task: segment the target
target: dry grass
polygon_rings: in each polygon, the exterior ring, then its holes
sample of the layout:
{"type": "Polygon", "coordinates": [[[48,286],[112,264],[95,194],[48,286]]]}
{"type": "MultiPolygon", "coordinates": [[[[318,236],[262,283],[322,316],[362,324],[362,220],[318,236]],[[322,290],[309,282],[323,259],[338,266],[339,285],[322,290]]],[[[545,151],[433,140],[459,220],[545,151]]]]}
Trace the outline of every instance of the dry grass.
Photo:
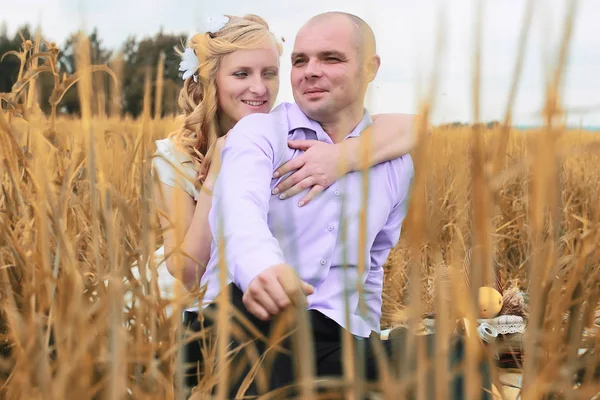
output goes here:
{"type": "MultiPolygon", "coordinates": [[[[161,243],[152,195],[150,169],[153,142],[178,127],[175,119],[152,120],[148,91],[143,116],[135,121],[92,114],[90,97],[94,95],[85,41],[77,63],[81,71],[78,88],[82,102],[82,119],[44,117],[35,112],[31,83],[5,97],[0,116],[0,255],[2,326],[5,357],[0,360],[2,394],[6,399],[182,398],[177,350],[181,346],[180,316],[166,317],[165,308],[171,304],[160,297],[155,280],[135,279],[130,270],[133,262],[155,268],[151,254],[161,243]],[[133,298],[133,304],[123,304],[126,293],[133,298]]],[[[474,297],[459,289],[465,252],[474,248],[471,273],[473,288],[490,278],[491,257],[496,257],[505,287],[516,286],[529,293],[531,318],[525,339],[525,398],[539,398],[551,392],[566,398],[589,398],[600,390],[598,379],[591,379],[598,365],[599,335],[587,335],[600,299],[599,214],[600,171],[598,134],[563,129],[554,122],[556,93],[549,84],[546,128],[521,132],[502,125],[492,129],[470,128],[436,128],[431,136],[423,138],[414,154],[417,171],[409,213],[400,242],[388,260],[384,298],[383,327],[407,321],[411,327],[422,313],[436,311],[441,324],[437,342],[438,360],[433,366],[439,383],[448,378],[443,360],[452,322],[465,316],[474,324],[474,297]],[[451,287],[435,284],[434,275],[450,270],[451,287]],[[574,385],[573,375],[581,371],[588,379],[581,385],[574,385]],[[578,348],[590,347],[587,357],[577,357],[578,348]],[[452,302],[435,301],[439,298],[450,295],[452,302]]],[[[490,355],[473,336],[467,340],[466,381],[469,391],[478,389],[475,361],[490,355]]],[[[221,357],[214,366],[221,374],[207,376],[199,389],[208,389],[222,381],[228,369],[221,357]]],[[[389,378],[379,387],[385,398],[397,398],[405,383],[389,378]]],[[[417,380],[425,388],[423,348],[418,344],[417,380]]],[[[361,389],[359,378],[343,383],[351,395],[361,389]]],[[[178,307],[191,299],[182,295],[175,300],[178,307]]],[[[300,364],[308,357],[296,349],[300,364]]],[[[57,73],[49,53],[50,73],[57,73]]],[[[428,107],[422,111],[427,120],[428,107]]]]}

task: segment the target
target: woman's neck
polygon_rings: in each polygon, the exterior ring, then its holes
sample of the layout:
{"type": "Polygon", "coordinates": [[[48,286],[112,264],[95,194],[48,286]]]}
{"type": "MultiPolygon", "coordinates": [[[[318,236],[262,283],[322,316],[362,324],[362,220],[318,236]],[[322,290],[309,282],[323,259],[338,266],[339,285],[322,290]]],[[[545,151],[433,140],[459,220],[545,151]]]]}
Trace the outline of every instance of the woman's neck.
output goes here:
{"type": "Polygon", "coordinates": [[[228,116],[223,113],[220,113],[219,118],[219,127],[220,131],[218,135],[223,136],[229,132],[235,125],[237,121],[234,121],[228,116]]]}

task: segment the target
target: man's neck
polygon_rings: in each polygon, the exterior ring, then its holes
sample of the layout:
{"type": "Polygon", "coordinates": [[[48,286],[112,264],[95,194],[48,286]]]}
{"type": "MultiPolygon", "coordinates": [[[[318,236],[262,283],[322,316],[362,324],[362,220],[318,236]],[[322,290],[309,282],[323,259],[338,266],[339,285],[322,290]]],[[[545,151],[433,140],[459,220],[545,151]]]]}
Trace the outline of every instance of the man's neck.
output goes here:
{"type": "Polygon", "coordinates": [[[348,112],[340,114],[330,121],[322,122],[320,123],[323,129],[330,137],[334,144],[342,141],[353,131],[363,118],[364,114],[364,109],[361,107],[360,109],[352,110],[348,112]]]}

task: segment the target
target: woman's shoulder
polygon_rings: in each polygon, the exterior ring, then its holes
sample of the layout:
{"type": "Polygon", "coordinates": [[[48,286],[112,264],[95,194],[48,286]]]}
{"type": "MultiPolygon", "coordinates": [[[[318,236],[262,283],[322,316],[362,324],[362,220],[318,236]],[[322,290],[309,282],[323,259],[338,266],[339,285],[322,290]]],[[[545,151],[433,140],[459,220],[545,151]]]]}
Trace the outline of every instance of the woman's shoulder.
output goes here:
{"type": "Polygon", "coordinates": [[[173,162],[179,162],[177,163],[187,162],[191,162],[191,158],[182,148],[177,145],[173,139],[169,138],[164,138],[166,139],[155,140],[156,148],[155,156],[158,156],[166,158],[173,162]]]}
{"type": "Polygon", "coordinates": [[[189,154],[188,154],[170,138],[167,138],[155,141],[156,147],[152,163],[153,165],[153,172],[156,172],[160,181],[170,186],[180,186],[193,197],[197,198],[197,191],[193,184],[197,176],[197,172],[189,154]]]}

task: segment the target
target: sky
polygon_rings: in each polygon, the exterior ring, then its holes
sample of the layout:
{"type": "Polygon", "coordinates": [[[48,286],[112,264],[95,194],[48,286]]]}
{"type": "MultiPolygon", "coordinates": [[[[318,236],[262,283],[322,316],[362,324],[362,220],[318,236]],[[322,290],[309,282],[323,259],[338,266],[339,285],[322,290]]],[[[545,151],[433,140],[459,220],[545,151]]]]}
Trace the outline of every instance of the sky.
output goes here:
{"type": "MultiPolygon", "coordinates": [[[[285,38],[283,57],[281,61],[281,86],[278,101],[293,101],[289,80],[290,60],[295,34],[310,17],[325,11],[346,11],[362,17],[374,30],[382,63],[377,77],[369,89],[367,107],[371,113],[414,113],[428,96],[434,64],[439,61],[440,81],[434,97],[432,121],[437,124],[457,121],[474,122],[473,75],[477,0],[230,0],[212,1],[150,0],[0,0],[0,21],[6,21],[11,36],[22,24],[41,25],[44,38],[62,44],[68,34],[82,28],[89,31],[96,26],[106,46],[117,49],[131,34],[140,38],[154,35],[162,28],[164,32],[190,34],[198,30],[204,18],[221,14],[243,15],[251,12],[265,18],[276,35],[285,38]],[[437,51],[438,37],[442,38],[441,51],[437,51]]],[[[481,38],[482,44],[480,121],[502,120],[505,113],[517,53],[518,41],[525,14],[526,0],[482,0],[481,38]]],[[[600,127],[600,0],[579,0],[563,83],[561,102],[568,111],[568,124],[600,127]]],[[[513,114],[513,123],[521,125],[536,125],[542,122],[541,113],[548,79],[556,66],[569,0],[537,0],[526,49],[525,61],[513,114]]]]}

